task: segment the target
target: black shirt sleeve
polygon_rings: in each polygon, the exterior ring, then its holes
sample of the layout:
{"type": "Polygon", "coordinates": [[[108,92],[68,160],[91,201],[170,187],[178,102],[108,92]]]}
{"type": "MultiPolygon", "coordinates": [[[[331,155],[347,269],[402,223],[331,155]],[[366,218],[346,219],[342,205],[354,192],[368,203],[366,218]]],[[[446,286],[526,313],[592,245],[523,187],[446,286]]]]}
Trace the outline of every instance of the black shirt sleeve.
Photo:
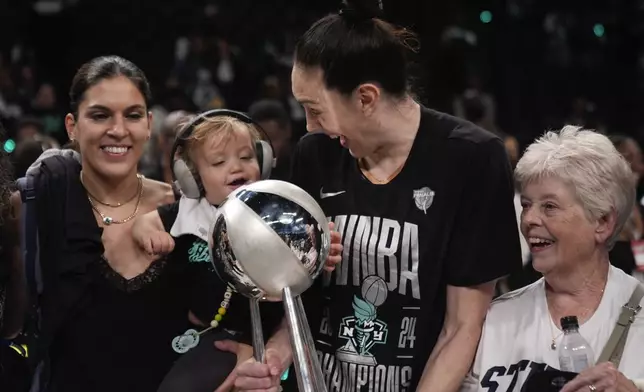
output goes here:
{"type": "Polygon", "coordinates": [[[465,177],[466,183],[452,231],[447,254],[447,284],[454,286],[472,286],[491,281],[509,274],[521,268],[521,255],[518,229],[514,204],[514,191],[512,171],[502,142],[495,138],[479,145],[470,165],[470,175],[465,177]]]}
{"type": "Polygon", "coordinates": [[[178,215],[179,209],[179,201],[159,207],[157,210],[163,224],[164,228],[166,232],[170,232],[171,229],[178,215]]]}

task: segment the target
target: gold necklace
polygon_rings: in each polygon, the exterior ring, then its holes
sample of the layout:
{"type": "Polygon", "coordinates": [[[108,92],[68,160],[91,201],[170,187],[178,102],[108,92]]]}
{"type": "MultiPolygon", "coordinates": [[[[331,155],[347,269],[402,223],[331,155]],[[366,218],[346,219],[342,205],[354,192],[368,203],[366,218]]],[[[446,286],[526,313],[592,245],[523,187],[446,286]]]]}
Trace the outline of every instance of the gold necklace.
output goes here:
{"type": "MultiPolygon", "coordinates": [[[[557,348],[556,340],[565,333],[562,330],[559,334],[555,336],[553,326],[552,328],[553,322],[552,318],[548,307],[548,313],[550,320],[550,324],[549,322],[551,332],[552,340],[550,346],[552,350],[556,350],[557,348]]],[[[584,307],[579,315],[578,319],[580,320],[591,312],[591,308],[584,307]]],[[[600,293],[601,294],[597,308],[598,308],[601,303],[601,298],[603,297],[604,289],[602,289],[600,293]]],[[[547,304],[547,298],[546,301],[547,304]]]]}
{"type": "Polygon", "coordinates": [[[562,335],[563,335],[563,332],[559,333],[556,337],[554,334],[554,331],[552,325],[553,323],[550,317],[549,322],[551,333],[552,339],[551,344],[550,346],[551,350],[556,350],[557,348],[556,340],[562,335]]]}
{"type": "Polygon", "coordinates": [[[102,222],[107,226],[114,224],[122,224],[127,222],[133,219],[137,215],[143,193],[142,176],[137,175],[138,181],[138,196],[133,213],[124,219],[120,220],[116,220],[111,217],[106,215],[100,211],[93,201],[93,197],[88,191],[88,199],[93,210],[102,218],[102,222]]]}
{"type": "MultiPolygon", "coordinates": [[[[118,202],[114,204],[104,202],[100,200],[91,193],[89,191],[85,186],[87,194],[93,199],[93,200],[102,205],[113,208],[117,208],[129,203],[136,198],[139,192],[138,190],[127,200],[123,202],[118,202]]],[[[81,182],[84,186],[83,176],[83,172],[81,170],[80,177],[81,182]]],[[[143,177],[139,174],[137,174],[137,177],[139,178],[143,177]]]]}
{"type": "Polygon", "coordinates": [[[392,180],[401,172],[406,162],[405,160],[387,179],[383,180],[376,178],[370,174],[364,163],[363,159],[358,159],[358,165],[363,175],[372,183],[381,185],[389,183],[392,180]]]}

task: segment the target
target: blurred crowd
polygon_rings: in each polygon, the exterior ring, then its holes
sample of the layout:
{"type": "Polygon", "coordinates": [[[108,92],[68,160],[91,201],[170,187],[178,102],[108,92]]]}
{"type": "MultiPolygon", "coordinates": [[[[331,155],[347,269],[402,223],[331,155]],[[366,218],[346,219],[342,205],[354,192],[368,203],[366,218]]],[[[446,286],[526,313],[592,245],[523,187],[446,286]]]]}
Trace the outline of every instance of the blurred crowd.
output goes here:
{"type": "MultiPolygon", "coordinates": [[[[133,59],[150,77],[154,91],[155,104],[152,108],[154,118],[152,138],[140,163],[140,171],[147,177],[171,183],[170,150],[179,125],[190,115],[210,109],[229,108],[247,112],[260,123],[270,138],[278,156],[278,166],[274,172],[274,178],[286,178],[292,146],[305,132],[304,111],[291,95],[290,72],[295,40],[311,22],[327,9],[323,2],[312,2],[308,7],[296,6],[285,0],[279,4],[252,6],[248,3],[202,2],[189,13],[190,27],[178,32],[169,39],[158,37],[159,41],[171,43],[163,49],[150,48],[151,54],[143,60],[133,59]],[[239,25],[232,21],[241,20],[242,16],[253,17],[251,25],[239,25]]],[[[46,149],[64,146],[68,141],[63,119],[67,111],[66,87],[69,83],[64,77],[57,79],[43,65],[38,51],[23,42],[18,42],[5,50],[0,50],[0,118],[8,133],[0,136],[1,147],[9,153],[14,167],[14,178],[22,177],[31,163],[46,149]]],[[[494,94],[487,88],[491,83],[482,76],[485,72],[468,67],[462,89],[454,94],[449,111],[497,134],[504,139],[510,160],[513,165],[519,160],[522,150],[533,138],[526,139],[521,130],[500,128],[498,118],[499,110],[494,94]]],[[[555,128],[567,124],[577,124],[611,134],[618,148],[631,163],[639,185],[644,171],[640,142],[636,137],[613,134],[599,119],[597,105],[582,94],[568,103],[568,114],[550,123],[555,128]]],[[[644,184],[638,187],[638,207],[623,236],[624,245],[639,239],[642,233],[641,213],[644,184]]],[[[635,270],[635,258],[629,245],[615,247],[613,258],[627,270],[635,270]]],[[[161,6],[156,12],[168,18],[177,13],[185,13],[186,5],[161,6]]],[[[522,285],[535,278],[530,274],[519,277],[510,286],[522,285]]],[[[454,35],[454,26],[447,26],[442,38],[454,35]]],[[[87,12],[81,3],[75,13],[87,12]]],[[[84,57],[77,65],[88,59],[84,57]]]]}

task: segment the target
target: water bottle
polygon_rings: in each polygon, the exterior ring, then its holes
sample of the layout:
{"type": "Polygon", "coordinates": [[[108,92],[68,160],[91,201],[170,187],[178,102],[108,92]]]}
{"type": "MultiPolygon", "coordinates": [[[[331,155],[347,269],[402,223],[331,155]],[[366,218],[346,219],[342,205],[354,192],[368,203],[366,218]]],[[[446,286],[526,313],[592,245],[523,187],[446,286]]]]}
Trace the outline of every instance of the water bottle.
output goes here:
{"type": "Polygon", "coordinates": [[[579,332],[579,324],[576,316],[567,316],[560,319],[564,335],[558,351],[560,366],[560,370],[570,372],[579,373],[590,367],[594,364],[594,354],[588,342],[583,338],[579,332]]]}

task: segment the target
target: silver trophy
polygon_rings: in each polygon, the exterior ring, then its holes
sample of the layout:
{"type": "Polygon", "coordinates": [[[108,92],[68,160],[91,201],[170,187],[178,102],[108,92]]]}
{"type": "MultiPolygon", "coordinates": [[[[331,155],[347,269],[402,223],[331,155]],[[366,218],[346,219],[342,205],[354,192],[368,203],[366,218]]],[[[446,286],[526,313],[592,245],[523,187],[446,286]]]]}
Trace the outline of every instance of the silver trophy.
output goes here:
{"type": "Polygon", "coordinates": [[[326,391],[319,362],[300,295],[308,289],[322,270],[330,250],[330,233],[326,217],[317,202],[301,188],[286,182],[274,180],[264,180],[237,189],[220,205],[210,233],[210,249],[215,272],[238,292],[250,299],[254,354],[257,361],[264,362],[264,342],[258,301],[283,302],[288,323],[299,390],[303,392],[315,392],[326,391]]]}

